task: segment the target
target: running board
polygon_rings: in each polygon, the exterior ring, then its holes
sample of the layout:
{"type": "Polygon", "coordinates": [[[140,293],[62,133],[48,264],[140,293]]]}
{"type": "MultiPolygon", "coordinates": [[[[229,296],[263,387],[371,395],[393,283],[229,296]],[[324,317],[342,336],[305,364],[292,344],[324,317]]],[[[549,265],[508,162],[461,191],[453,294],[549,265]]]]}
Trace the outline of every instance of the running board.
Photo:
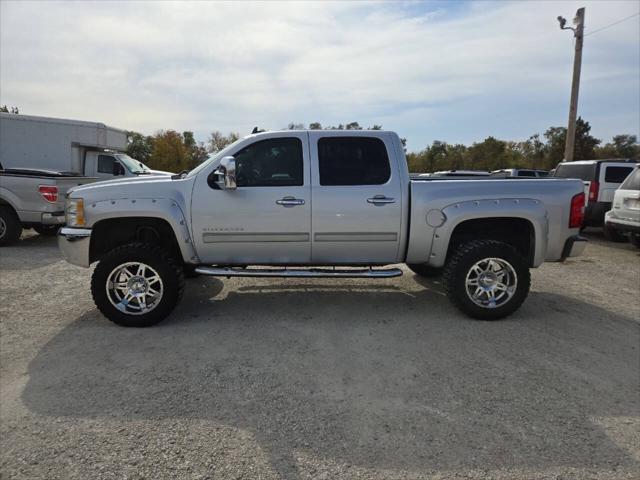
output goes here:
{"type": "Polygon", "coordinates": [[[403,274],[402,270],[397,268],[373,270],[375,269],[361,269],[341,270],[321,268],[303,269],[261,269],[231,268],[223,268],[200,266],[195,269],[196,273],[209,276],[232,277],[285,277],[308,278],[388,278],[400,276],[403,274]]]}

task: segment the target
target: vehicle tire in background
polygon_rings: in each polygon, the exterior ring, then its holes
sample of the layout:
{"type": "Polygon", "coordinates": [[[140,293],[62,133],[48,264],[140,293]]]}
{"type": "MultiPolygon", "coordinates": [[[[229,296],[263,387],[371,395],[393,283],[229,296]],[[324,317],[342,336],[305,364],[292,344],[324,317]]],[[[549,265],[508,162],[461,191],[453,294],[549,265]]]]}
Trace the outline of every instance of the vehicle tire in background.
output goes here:
{"type": "Polygon", "coordinates": [[[612,228],[605,225],[603,229],[604,236],[607,240],[618,243],[622,243],[627,241],[627,237],[623,234],[612,228]]]}
{"type": "Polygon", "coordinates": [[[147,327],[158,323],[170,314],[182,297],[185,285],[182,267],[177,266],[164,250],[157,246],[143,243],[133,243],[115,248],[104,256],[95,269],[91,281],[91,289],[94,301],[100,312],[116,324],[127,327],[147,327]]]}
{"type": "Polygon", "coordinates": [[[430,266],[423,264],[407,264],[407,267],[417,275],[421,277],[430,278],[434,278],[442,275],[443,269],[430,266]]]}
{"type": "Polygon", "coordinates": [[[32,228],[37,232],[37,233],[43,236],[55,236],[59,230],[59,226],[57,225],[37,225],[32,228]]]}
{"type": "Polygon", "coordinates": [[[636,247],[636,248],[640,248],[640,234],[632,233],[631,235],[630,233],[629,239],[632,245],[636,247]]]}
{"type": "Polygon", "coordinates": [[[443,283],[449,299],[457,307],[471,317],[483,320],[496,320],[507,316],[519,308],[527,296],[530,288],[530,274],[527,260],[512,246],[503,242],[492,240],[473,240],[459,246],[452,254],[445,267],[443,274],[443,283]]]}
{"type": "Polygon", "coordinates": [[[0,246],[6,246],[11,244],[18,240],[22,232],[22,226],[18,217],[11,207],[5,206],[0,206],[0,246]]]}

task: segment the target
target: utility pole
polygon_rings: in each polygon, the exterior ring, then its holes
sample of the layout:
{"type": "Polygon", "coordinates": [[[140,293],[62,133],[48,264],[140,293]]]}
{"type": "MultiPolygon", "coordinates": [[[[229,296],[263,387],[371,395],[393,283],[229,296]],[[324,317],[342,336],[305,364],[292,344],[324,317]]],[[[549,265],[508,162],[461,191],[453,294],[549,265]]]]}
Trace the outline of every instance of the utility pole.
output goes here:
{"type": "Polygon", "coordinates": [[[575,48],[573,70],[573,74],[569,115],[564,157],[565,161],[574,161],[574,148],[576,128],[578,99],[581,68],[584,31],[585,8],[579,8],[573,21],[575,28],[566,26],[566,19],[561,16],[557,17],[561,29],[569,29],[574,32],[575,44],[575,48]]]}

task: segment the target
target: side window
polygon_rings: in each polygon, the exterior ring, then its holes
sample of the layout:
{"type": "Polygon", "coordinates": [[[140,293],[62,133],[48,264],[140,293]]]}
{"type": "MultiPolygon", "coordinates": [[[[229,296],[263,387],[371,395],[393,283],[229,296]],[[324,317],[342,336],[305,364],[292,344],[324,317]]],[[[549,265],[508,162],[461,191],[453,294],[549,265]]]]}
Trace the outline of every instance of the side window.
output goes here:
{"type": "Polygon", "coordinates": [[[522,177],[535,177],[535,172],[531,170],[520,170],[517,175],[517,176],[522,177]]]}
{"type": "Polygon", "coordinates": [[[612,183],[622,183],[631,172],[634,167],[629,167],[607,166],[605,172],[605,182],[612,183]]]}
{"type": "Polygon", "coordinates": [[[301,140],[297,138],[275,138],[256,142],[246,147],[234,155],[236,162],[236,181],[238,187],[299,186],[303,185],[303,153],[301,140]]]}
{"type": "Polygon", "coordinates": [[[113,174],[114,164],[114,157],[107,155],[99,155],[98,158],[97,172],[102,173],[113,174]]]}
{"type": "Polygon", "coordinates": [[[640,190],[640,168],[635,168],[632,174],[627,177],[627,178],[620,187],[621,189],[626,190],[640,190]]]}
{"type": "Polygon", "coordinates": [[[365,185],[378,185],[386,183],[389,179],[391,174],[389,160],[384,142],[378,138],[368,137],[325,137],[318,140],[319,172],[320,184],[324,186],[365,185]]]}

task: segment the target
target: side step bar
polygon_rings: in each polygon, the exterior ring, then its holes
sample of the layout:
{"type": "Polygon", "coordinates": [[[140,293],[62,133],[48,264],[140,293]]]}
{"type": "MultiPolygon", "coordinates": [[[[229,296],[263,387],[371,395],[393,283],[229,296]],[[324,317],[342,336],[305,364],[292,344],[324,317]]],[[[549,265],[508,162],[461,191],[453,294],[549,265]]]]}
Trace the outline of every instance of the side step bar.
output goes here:
{"type": "Polygon", "coordinates": [[[404,273],[399,268],[384,269],[350,269],[338,270],[323,268],[295,269],[257,269],[214,267],[200,266],[195,269],[195,272],[203,275],[225,277],[285,277],[308,278],[388,278],[400,276],[404,273]]]}

